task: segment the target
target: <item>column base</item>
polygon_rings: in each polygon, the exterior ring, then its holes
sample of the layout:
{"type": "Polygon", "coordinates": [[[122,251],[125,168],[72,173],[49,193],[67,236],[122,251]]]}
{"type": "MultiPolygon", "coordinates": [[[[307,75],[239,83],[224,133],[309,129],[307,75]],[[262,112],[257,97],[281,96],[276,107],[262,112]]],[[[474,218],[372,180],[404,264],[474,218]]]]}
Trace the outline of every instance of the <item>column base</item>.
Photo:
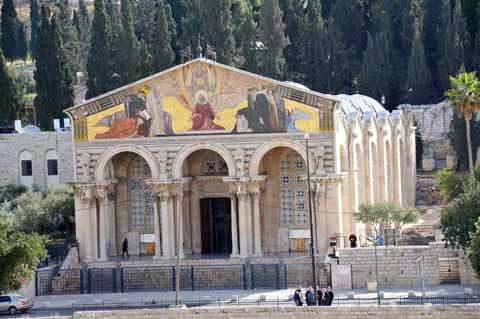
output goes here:
{"type": "Polygon", "coordinates": [[[101,258],[97,258],[96,257],[95,262],[104,262],[108,261],[108,258],[106,257],[99,257],[101,258]]]}
{"type": "Polygon", "coordinates": [[[255,253],[253,256],[253,257],[258,258],[263,257],[263,253],[259,252],[261,253],[255,253]]]}
{"type": "Polygon", "coordinates": [[[242,258],[237,254],[231,254],[230,257],[230,259],[235,259],[242,258]]]}

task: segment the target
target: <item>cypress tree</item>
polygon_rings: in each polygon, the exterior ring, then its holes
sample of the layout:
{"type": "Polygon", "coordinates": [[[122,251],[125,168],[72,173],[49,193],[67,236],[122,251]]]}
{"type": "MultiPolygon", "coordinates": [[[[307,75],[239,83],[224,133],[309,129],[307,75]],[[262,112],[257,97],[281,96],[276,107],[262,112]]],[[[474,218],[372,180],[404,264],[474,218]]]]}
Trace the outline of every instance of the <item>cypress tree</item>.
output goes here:
{"type": "MultiPolygon", "coordinates": [[[[454,3],[453,13],[447,17],[448,22],[445,30],[438,30],[440,45],[440,53],[441,57],[439,61],[437,73],[439,86],[438,89],[440,94],[448,89],[450,85],[449,78],[457,73],[461,66],[465,64],[466,58],[465,50],[468,48],[465,25],[465,22],[462,13],[460,0],[456,0],[454,3]]],[[[450,12],[451,8],[447,11],[450,12]]]]}
{"type": "Polygon", "coordinates": [[[203,22],[201,32],[205,36],[205,40],[209,45],[213,46],[217,54],[217,58],[219,62],[229,65],[232,64],[235,51],[235,42],[233,34],[233,29],[231,9],[231,0],[210,0],[202,2],[202,10],[203,22]]]}
{"type": "Polygon", "coordinates": [[[1,44],[1,48],[6,59],[12,61],[16,58],[16,38],[18,21],[15,6],[14,0],[4,0],[1,9],[0,18],[1,44]]]}
{"type": "Polygon", "coordinates": [[[189,46],[195,48],[198,44],[198,36],[201,35],[204,41],[215,49],[218,61],[225,64],[232,64],[236,46],[233,34],[233,28],[231,8],[231,0],[213,0],[209,1],[193,0],[187,1],[187,12],[189,13],[182,22],[182,28],[183,32],[181,40],[184,47],[189,46]]]}
{"type": "Polygon", "coordinates": [[[330,11],[330,15],[333,19],[344,36],[344,40],[347,48],[353,48],[355,53],[355,58],[359,65],[361,65],[361,59],[366,48],[367,44],[367,25],[366,21],[367,13],[366,2],[362,1],[344,0],[335,0],[330,11]]]}
{"type": "Polygon", "coordinates": [[[73,105],[73,93],[72,80],[69,69],[67,65],[66,57],[63,51],[60,29],[55,16],[50,21],[50,13],[46,6],[42,6],[41,13],[41,25],[39,29],[36,66],[35,75],[37,96],[34,101],[38,111],[40,127],[45,128],[52,128],[53,123],[53,119],[63,117],[63,110],[73,105]]]}
{"type": "Polygon", "coordinates": [[[137,73],[139,77],[146,77],[152,74],[152,61],[151,63],[152,58],[146,44],[142,41],[140,45],[139,56],[139,63],[137,73]]]}
{"type": "Polygon", "coordinates": [[[5,59],[0,49],[0,112],[3,116],[0,116],[0,125],[12,125],[15,120],[18,119],[18,115],[22,110],[22,106],[20,102],[19,94],[17,88],[13,79],[8,72],[5,59]]]}
{"type": "Polygon", "coordinates": [[[81,35],[82,31],[81,28],[80,19],[78,15],[77,10],[74,10],[73,13],[72,23],[75,29],[78,36],[79,41],[81,41],[81,35]]]}
{"type": "Polygon", "coordinates": [[[18,26],[17,30],[16,43],[16,56],[17,58],[22,60],[26,60],[28,53],[27,43],[25,31],[25,27],[24,23],[19,23],[18,26]]]}
{"type": "Polygon", "coordinates": [[[359,75],[359,89],[360,93],[370,96],[380,101],[383,97],[387,98],[390,90],[389,84],[389,80],[392,76],[391,71],[391,60],[389,54],[390,50],[386,32],[381,32],[373,36],[369,34],[367,48],[365,53],[361,72],[359,75]]]}
{"type": "Polygon", "coordinates": [[[38,32],[40,21],[39,11],[38,0],[31,0],[30,5],[30,17],[31,31],[30,50],[32,58],[35,59],[36,57],[36,48],[38,41],[38,32]]]}
{"type": "MultiPolygon", "coordinates": [[[[88,10],[84,0],[79,0],[79,9],[78,9],[80,17],[80,22],[82,31],[81,33],[85,35],[88,35],[90,26],[90,20],[88,10]]],[[[84,40],[87,37],[83,37],[84,40]]]]}
{"type": "Polygon", "coordinates": [[[63,46],[67,61],[68,66],[72,75],[76,75],[77,72],[81,69],[80,60],[80,45],[79,36],[75,27],[72,21],[72,11],[70,6],[68,0],[62,0],[57,4],[58,12],[56,16],[56,20],[58,24],[63,46]]]}
{"type": "Polygon", "coordinates": [[[104,0],[95,0],[94,5],[95,6],[90,41],[90,46],[87,63],[87,72],[88,76],[87,81],[87,98],[97,96],[112,89],[111,56],[110,43],[111,37],[110,28],[110,24],[107,18],[104,0]]]}
{"type": "Polygon", "coordinates": [[[176,27],[176,33],[181,35],[183,31],[181,27],[182,27],[182,20],[186,17],[187,9],[187,5],[186,0],[167,0],[165,4],[170,6],[171,11],[173,20],[174,20],[176,27]]]}
{"type": "Polygon", "coordinates": [[[288,44],[288,39],[285,35],[282,13],[277,0],[264,0],[264,1],[259,13],[258,38],[264,47],[259,50],[258,59],[258,63],[261,74],[270,77],[280,80],[284,79],[286,68],[286,63],[283,51],[288,44]]]}
{"type": "Polygon", "coordinates": [[[440,80],[441,76],[439,70],[441,60],[443,59],[445,39],[446,35],[445,26],[449,25],[450,9],[450,0],[425,0],[423,4],[424,19],[423,26],[423,39],[426,61],[432,75],[434,91],[434,97],[438,100],[443,99],[442,84],[440,80]]]}
{"type": "Polygon", "coordinates": [[[175,57],[174,53],[171,46],[171,40],[168,28],[168,23],[167,16],[165,10],[165,5],[163,0],[158,0],[154,30],[155,29],[153,41],[153,45],[151,50],[152,56],[152,69],[153,73],[159,72],[171,67],[175,57]]]}
{"type": "Polygon", "coordinates": [[[325,69],[326,65],[325,46],[325,38],[324,21],[322,15],[320,0],[309,1],[307,9],[307,18],[304,34],[306,41],[304,48],[305,66],[304,72],[306,85],[312,89],[322,92],[327,89],[326,81],[327,73],[325,69]]]}
{"type": "Polygon", "coordinates": [[[307,39],[303,36],[307,33],[303,33],[305,16],[304,7],[304,1],[292,0],[281,0],[280,3],[283,13],[283,17],[285,25],[285,32],[289,40],[289,44],[285,50],[285,57],[287,65],[287,79],[294,81],[302,81],[304,77],[303,73],[304,67],[303,65],[305,61],[304,56],[304,45],[307,39]]]}
{"type": "Polygon", "coordinates": [[[233,33],[235,41],[236,46],[237,50],[240,46],[240,44],[242,35],[241,28],[251,10],[251,5],[248,0],[232,0],[231,11],[232,17],[233,33]]]}
{"type": "Polygon", "coordinates": [[[165,11],[168,23],[168,30],[170,37],[170,42],[176,58],[180,56],[180,52],[181,48],[179,46],[179,33],[178,29],[179,27],[173,16],[172,8],[171,7],[166,1],[165,3],[165,11]]]}
{"type": "Polygon", "coordinates": [[[253,72],[257,72],[257,58],[256,35],[256,24],[253,18],[253,13],[251,9],[246,18],[241,26],[240,49],[240,53],[242,57],[243,61],[243,68],[248,71],[253,72]]]}
{"type": "Polygon", "coordinates": [[[352,61],[354,58],[353,49],[348,49],[345,44],[344,40],[344,36],[339,28],[332,18],[330,18],[325,30],[324,51],[324,55],[326,67],[326,72],[325,76],[327,81],[326,86],[326,93],[336,94],[343,93],[351,93],[353,84],[353,72],[352,61]]]}
{"type": "Polygon", "coordinates": [[[431,103],[432,83],[431,75],[426,62],[425,53],[421,39],[421,32],[418,25],[417,30],[415,34],[415,38],[409,59],[408,68],[407,91],[409,92],[408,97],[408,103],[413,104],[422,104],[431,103]]]}
{"type": "Polygon", "coordinates": [[[130,0],[121,0],[121,23],[122,29],[117,41],[111,45],[117,47],[117,53],[115,57],[114,66],[119,77],[120,85],[128,84],[134,81],[138,78],[138,62],[139,44],[134,31],[132,8],[130,0]]]}

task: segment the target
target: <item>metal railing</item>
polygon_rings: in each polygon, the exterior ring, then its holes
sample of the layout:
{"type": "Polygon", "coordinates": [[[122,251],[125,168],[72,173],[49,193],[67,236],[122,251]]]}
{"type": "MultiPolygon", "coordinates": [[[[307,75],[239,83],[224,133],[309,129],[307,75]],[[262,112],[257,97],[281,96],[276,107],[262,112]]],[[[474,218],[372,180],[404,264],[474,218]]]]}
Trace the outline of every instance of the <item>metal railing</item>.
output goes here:
{"type": "MultiPolygon", "coordinates": [[[[262,288],[279,289],[285,289],[291,287],[310,285],[311,271],[311,264],[303,263],[287,264],[283,263],[269,264],[263,264],[243,263],[245,264],[199,266],[182,266],[178,275],[176,267],[168,266],[134,267],[116,268],[91,268],[67,270],[61,270],[57,267],[42,269],[37,269],[35,283],[37,296],[46,295],[80,294],[103,293],[130,292],[165,291],[175,291],[175,279],[180,275],[180,289],[185,290],[220,290],[224,289],[235,290],[242,290],[262,288]]],[[[331,269],[330,264],[317,263],[317,284],[321,287],[331,286],[331,269]]]]}

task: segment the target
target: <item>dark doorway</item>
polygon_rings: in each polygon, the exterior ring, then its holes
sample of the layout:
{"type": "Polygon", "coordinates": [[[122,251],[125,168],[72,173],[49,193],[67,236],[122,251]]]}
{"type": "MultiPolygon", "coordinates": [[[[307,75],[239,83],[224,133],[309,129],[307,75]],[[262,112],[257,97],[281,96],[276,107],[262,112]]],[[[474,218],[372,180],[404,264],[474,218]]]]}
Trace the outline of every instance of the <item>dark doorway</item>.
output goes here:
{"type": "Polygon", "coordinates": [[[201,216],[201,230],[202,250],[202,254],[230,254],[232,251],[231,226],[231,203],[229,198],[206,198],[200,200],[201,216]]]}

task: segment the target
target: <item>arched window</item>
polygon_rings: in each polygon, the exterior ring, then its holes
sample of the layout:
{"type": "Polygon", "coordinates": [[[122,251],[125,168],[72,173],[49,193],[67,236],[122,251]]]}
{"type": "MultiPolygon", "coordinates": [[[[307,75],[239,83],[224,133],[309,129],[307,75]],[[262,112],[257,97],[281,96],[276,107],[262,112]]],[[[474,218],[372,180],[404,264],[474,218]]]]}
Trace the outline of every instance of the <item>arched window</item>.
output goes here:
{"type": "Polygon", "coordinates": [[[53,150],[48,150],[45,156],[46,175],[46,181],[48,186],[51,186],[59,183],[58,157],[57,151],[53,150]]]}
{"type": "Polygon", "coordinates": [[[29,151],[25,150],[20,153],[19,158],[19,177],[20,183],[26,186],[32,186],[33,184],[33,157],[32,155],[29,151]]]}
{"type": "Polygon", "coordinates": [[[130,204],[130,227],[132,231],[147,232],[154,232],[154,221],[153,194],[150,186],[145,183],[146,179],[151,178],[151,172],[149,166],[143,158],[136,156],[131,162],[128,169],[128,184],[130,204]]]}
{"type": "Polygon", "coordinates": [[[306,187],[306,184],[304,180],[306,173],[305,163],[302,157],[294,151],[290,151],[281,158],[280,167],[280,223],[283,225],[303,225],[307,224],[307,217],[306,210],[308,202],[306,187]]]}
{"type": "Polygon", "coordinates": [[[212,152],[211,151],[212,154],[207,157],[203,164],[203,171],[204,175],[208,175],[213,176],[217,175],[222,176],[227,176],[228,174],[228,168],[226,163],[221,156],[216,153],[212,152]]]}

